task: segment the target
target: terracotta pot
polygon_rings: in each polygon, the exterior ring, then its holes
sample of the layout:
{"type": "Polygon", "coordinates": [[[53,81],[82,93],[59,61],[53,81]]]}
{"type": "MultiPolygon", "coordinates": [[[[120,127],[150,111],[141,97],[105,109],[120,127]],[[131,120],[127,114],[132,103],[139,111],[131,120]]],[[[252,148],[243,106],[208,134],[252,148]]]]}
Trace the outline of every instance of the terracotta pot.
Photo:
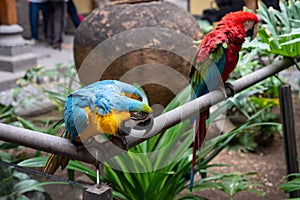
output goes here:
{"type": "Polygon", "coordinates": [[[188,76],[191,64],[196,51],[194,40],[199,40],[202,34],[197,22],[190,14],[179,7],[173,4],[166,2],[151,2],[147,3],[130,4],[112,5],[108,5],[102,8],[98,8],[88,15],[78,28],[75,34],[74,45],[74,54],[76,67],[79,73],[80,80],[85,84],[105,79],[116,79],[131,83],[137,83],[143,87],[147,94],[150,104],[159,104],[164,107],[188,82],[188,76]]]}

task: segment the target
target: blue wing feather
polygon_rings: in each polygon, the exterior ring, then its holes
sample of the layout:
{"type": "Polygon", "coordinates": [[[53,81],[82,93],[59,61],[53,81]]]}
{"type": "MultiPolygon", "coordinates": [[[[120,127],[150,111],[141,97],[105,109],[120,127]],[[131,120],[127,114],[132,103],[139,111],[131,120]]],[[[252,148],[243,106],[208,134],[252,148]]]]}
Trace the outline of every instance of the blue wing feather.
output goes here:
{"type": "MultiPolygon", "coordinates": [[[[218,84],[221,80],[221,74],[223,73],[226,60],[226,53],[227,49],[221,44],[219,44],[215,50],[209,55],[203,55],[201,56],[206,58],[204,59],[203,59],[199,62],[195,62],[195,63],[192,67],[190,75],[190,80],[191,85],[194,90],[194,98],[201,96],[216,88],[218,84]]],[[[200,49],[199,53],[205,54],[205,52],[200,49]]]]}

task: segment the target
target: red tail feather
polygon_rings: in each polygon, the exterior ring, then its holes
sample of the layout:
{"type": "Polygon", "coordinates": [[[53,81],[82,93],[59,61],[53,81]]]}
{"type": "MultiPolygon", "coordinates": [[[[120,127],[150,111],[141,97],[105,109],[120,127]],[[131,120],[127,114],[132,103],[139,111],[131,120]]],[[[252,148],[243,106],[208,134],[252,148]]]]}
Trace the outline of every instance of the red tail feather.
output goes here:
{"type": "Polygon", "coordinates": [[[196,122],[195,124],[194,133],[193,152],[192,165],[190,183],[190,191],[192,191],[193,185],[194,176],[195,172],[194,170],[196,163],[196,153],[198,149],[199,151],[199,171],[200,169],[200,161],[201,155],[202,145],[205,139],[207,131],[206,128],[206,120],[208,119],[209,115],[209,109],[200,113],[199,118],[196,122]]]}

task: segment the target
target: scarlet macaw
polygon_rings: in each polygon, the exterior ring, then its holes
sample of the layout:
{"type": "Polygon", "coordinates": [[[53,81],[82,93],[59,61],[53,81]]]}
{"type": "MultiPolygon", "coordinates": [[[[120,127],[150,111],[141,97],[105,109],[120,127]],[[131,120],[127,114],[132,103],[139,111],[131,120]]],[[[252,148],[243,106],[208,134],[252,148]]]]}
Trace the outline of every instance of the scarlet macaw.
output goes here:
{"type": "MultiPolygon", "coordinates": [[[[64,114],[65,130],[62,136],[71,140],[72,141],[78,141],[79,138],[81,142],[86,142],[91,137],[100,134],[108,134],[117,137],[123,137],[127,134],[125,130],[125,122],[129,120],[135,121],[135,125],[140,122],[144,122],[151,118],[151,114],[152,110],[147,103],[146,97],[135,87],[126,83],[114,80],[103,80],[84,87],[70,94],[66,99],[64,109],[64,114]]],[[[49,158],[44,168],[45,173],[53,174],[60,166],[62,170],[67,166],[69,159],[68,157],[52,154],[49,158]]]]}
{"type": "MultiPolygon", "coordinates": [[[[258,17],[253,13],[242,11],[236,11],[238,12],[233,12],[226,15],[219,21],[214,29],[204,37],[198,48],[199,49],[195,58],[193,66],[191,67],[190,76],[190,83],[194,93],[193,98],[196,98],[203,95],[216,88],[224,82],[226,82],[230,74],[234,69],[238,61],[238,55],[245,38],[249,36],[251,40],[255,38],[257,33],[257,25],[259,21],[258,17]]],[[[190,180],[190,191],[193,187],[194,173],[194,169],[196,162],[196,151],[201,149],[203,143],[206,135],[206,120],[209,116],[209,108],[199,114],[199,118],[194,120],[194,125],[195,129],[194,134],[193,151],[192,166],[190,180]]]]}

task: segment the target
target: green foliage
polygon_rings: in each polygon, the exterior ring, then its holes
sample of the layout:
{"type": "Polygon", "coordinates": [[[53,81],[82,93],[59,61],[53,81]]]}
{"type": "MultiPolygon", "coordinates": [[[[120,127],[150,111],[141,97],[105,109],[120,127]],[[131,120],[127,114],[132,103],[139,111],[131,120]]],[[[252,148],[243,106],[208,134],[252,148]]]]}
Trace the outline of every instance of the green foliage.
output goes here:
{"type": "MultiPolygon", "coordinates": [[[[61,64],[57,64],[54,69],[46,69],[42,67],[39,66],[35,68],[28,69],[25,74],[23,78],[19,79],[17,82],[18,85],[23,87],[29,85],[41,85],[45,83],[59,83],[63,82],[69,87],[65,87],[69,89],[70,89],[73,83],[78,81],[75,80],[76,72],[73,62],[70,65],[66,66],[62,66],[61,64]]],[[[18,96],[18,90],[15,94],[16,99],[18,96]]],[[[66,86],[60,85],[64,87],[66,86]]]]}
{"type": "Polygon", "coordinates": [[[31,119],[31,120],[18,116],[15,112],[15,108],[12,104],[4,105],[0,103],[0,122],[2,122],[16,126],[40,132],[52,134],[56,133],[60,126],[54,127],[50,124],[57,120],[55,119],[49,119],[43,120],[39,119],[35,120],[31,119]]]}
{"type": "MultiPolygon", "coordinates": [[[[95,171],[86,166],[80,162],[76,160],[70,160],[68,166],[67,164],[67,169],[70,170],[74,170],[80,172],[81,172],[86,175],[92,180],[95,182],[96,182],[96,175],[95,171]]],[[[18,163],[19,166],[24,167],[44,167],[48,159],[48,156],[45,156],[41,157],[35,157],[24,160],[23,161],[18,163]]]]}
{"type": "Polygon", "coordinates": [[[239,192],[247,190],[248,191],[254,193],[258,195],[265,195],[263,194],[265,193],[255,188],[264,186],[260,184],[256,181],[250,178],[252,176],[257,174],[255,173],[229,173],[221,174],[214,172],[209,172],[213,174],[214,175],[207,178],[205,178],[201,179],[195,182],[195,188],[204,189],[210,189],[214,188],[222,191],[226,193],[230,198],[231,199],[239,192]]]}
{"type": "Polygon", "coordinates": [[[210,32],[214,27],[214,25],[210,24],[210,22],[206,20],[197,20],[198,24],[200,27],[200,28],[204,35],[210,32]]]}
{"type": "Polygon", "coordinates": [[[276,134],[281,133],[281,124],[276,122],[278,116],[272,113],[272,108],[278,106],[278,99],[272,98],[268,98],[252,96],[255,91],[250,88],[243,92],[238,94],[234,97],[229,99],[223,104],[220,105],[231,109],[228,115],[229,119],[233,122],[237,124],[252,119],[250,124],[246,127],[240,130],[240,132],[229,144],[226,148],[231,151],[239,151],[246,152],[255,150],[258,144],[255,138],[260,138],[260,144],[264,144],[263,138],[265,138],[266,142],[276,134]]]}
{"type": "Polygon", "coordinates": [[[6,168],[0,165],[0,177],[0,200],[19,199],[40,199],[43,197],[48,200],[52,199],[51,198],[49,194],[44,190],[43,186],[47,185],[60,184],[64,184],[66,183],[58,182],[45,182],[41,183],[34,179],[31,179],[27,174],[19,172],[8,167],[6,168]]]}
{"type": "MultiPolygon", "coordinates": [[[[105,167],[105,172],[107,179],[113,185],[115,197],[126,199],[139,199],[143,196],[143,199],[172,199],[188,187],[190,171],[191,169],[191,156],[192,150],[190,146],[193,140],[193,134],[191,129],[186,129],[186,121],[169,129],[161,136],[157,136],[136,146],[136,147],[130,150],[128,154],[114,158],[115,163],[109,162],[105,167]],[[153,157],[144,155],[150,151],[158,153],[153,157]],[[122,171],[117,170],[110,167],[110,166],[119,165],[122,169],[122,171]],[[131,172],[129,166],[133,167],[132,169],[137,171],[145,170],[145,172],[136,173],[131,172]],[[159,166],[166,166],[164,167],[159,169],[159,166]]],[[[218,137],[206,142],[201,153],[201,161],[200,165],[202,172],[202,178],[207,176],[205,169],[216,166],[217,165],[209,165],[209,162],[215,158],[235,136],[238,132],[239,128],[242,128],[247,125],[243,125],[230,133],[218,136],[218,137]]],[[[250,188],[241,188],[242,191],[250,188]]],[[[217,187],[213,187],[216,189],[221,189],[217,187]]],[[[196,170],[200,170],[197,166],[196,170]]],[[[203,188],[196,188],[195,190],[203,188]]]]}
{"type": "MultiPolygon", "coordinates": [[[[23,78],[19,79],[17,82],[18,86],[12,89],[12,99],[18,103],[15,103],[19,105],[23,108],[26,108],[27,106],[31,106],[38,102],[42,95],[44,95],[44,98],[48,98],[51,103],[62,113],[63,113],[65,97],[72,91],[72,87],[74,87],[74,83],[78,83],[75,79],[76,71],[73,64],[67,66],[57,65],[55,69],[47,70],[41,67],[34,68],[27,70],[23,78]],[[23,88],[29,86],[40,89],[40,94],[27,94],[26,92],[22,92],[23,88]],[[52,84],[45,84],[50,82],[52,84]]],[[[55,134],[60,127],[59,125],[54,128],[53,123],[62,118],[52,117],[32,119],[17,116],[16,112],[16,107],[11,104],[6,105],[0,104],[0,122],[2,122],[16,126],[40,132],[51,134],[55,134]]]]}
{"type": "Polygon", "coordinates": [[[241,132],[238,136],[233,139],[226,148],[227,150],[232,151],[236,151],[245,152],[254,151],[257,146],[257,144],[254,140],[254,138],[252,134],[248,132],[241,132]]]}
{"type": "MultiPolygon", "coordinates": [[[[193,131],[189,127],[189,122],[185,121],[169,129],[162,135],[158,135],[144,142],[129,150],[128,154],[116,157],[105,165],[105,173],[109,182],[111,182],[114,189],[114,195],[119,198],[126,199],[139,199],[142,197],[145,199],[172,199],[182,191],[186,189],[188,185],[191,166],[191,157],[192,151],[191,146],[193,139],[193,131]],[[123,170],[121,171],[110,167],[118,165],[123,170]],[[149,157],[149,152],[152,152],[149,157]]],[[[218,137],[206,142],[201,153],[201,168],[206,169],[210,167],[209,163],[228,143],[234,136],[237,132],[233,132],[218,137]]],[[[186,101],[189,95],[189,90],[188,88],[176,97],[184,101],[176,101],[176,99],[170,103],[166,110],[171,110],[186,101]]],[[[205,172],[201,175],[206,176],[205,172]]]]}
{"type": "Polygon", "coordinates": [[[5,105],[0,103],[0,122],[4,122],[6,123],[13,120],[16,116],[14,112],[14,108],[11,104],[5,105]]]}
{"type": "MultiPolygon", "coordinates": [[[[29,200],[30,199],[40,199],[43,197],[47,200],[52,200],[48,193],[44,190],[43,186],[53,184],[66,184],[61,182],[45,182],[41,183],[36,180],[31,178],[25,173],[19,172],[12,167],[8,167],[8,163],[12,163],[15,162],[13,156],[7,153],[0,151],[0,200],[21,199],[29,200]]],[[[13,144],[7,143],[1,143],[0,150],[16,148],[18,146],[13,144]]]]}
{"type": "MultiPolygon", "coordinates": [[[[232,141],[227,148],[228,150],[245,152],[252,151],[259,145],[266,145],[268,141],[272,141],[273,136],[276,134],[281,133],[281,128],[280,124],[276,123],[278,116],[272,113],[273,109],[279,106],[278,97],[278,87],[283,83],[277,76],[273,76],[264,80],[253,86],[226,100],[226,102],[219,104],[219,109],[223,106],[222,110],[229,109],[226,116],[235,124],[244,123],[242,122],[250,119],[253,114],[261,112],[253,122],[261,125],[243,129],[232,141]],[[264,138],[263,142],[258,144],[256,138],[264,138]]],[[[236,69],[231,73],[230,80],[235,80],[245,76],[265,66],[262,60],[267,55],[261,50],[263,49],[261,43],[257,40],[250,43],[247,42],[243,47],[243,49],[240,53],[239,60],[236,69]]],[[[268,55],[268,62],[272,63],[274,59],[273,55],[268,55]]]]}
{"type": "Polygon", "coordinates": [[[268,9],[261,1],[260,5],[260,9],[258,10],[258,14],[261,20],[265,22],[262,26],[263,28],[259,30],[258,34],[261,39],[261,42],[268,45],[267,51],[275,54],[294,58],[300,54],[300,38],[299,40],[300,32],[300,1],[290,0],[288,1],[280,1],[280,11],[275,10],[271,7],[268,9]]]}
{"type": "MultiPolygon", "coordinates": [[[[187,176],[190,171],[190,166],[191,164],[188,155],[188,147],[187,143],[191,143],[191,132],[186,132],[183,136],[187,136],[183,142],[181,147],[173,152],[176,156],[174,162],[167,165],[167,166],[157,170],[153,169],[156,165],[160,165],[164,166],[166,161],[169,160],[166,153],[161,153],[165,155],[160,156],[158,153],[157,157],[158,159],[151,166],[152,159],[146,156],[138,156],[130,151],[125,157],[119,156],[114,159],[126,171],[126,162],[131,162],[133,167],[138,171],[142,167],[146,169],[146,172],[138,173],[115,170],[106,165],[105,172],[109,182],[111,182],[115,191],[114,193],[116,197],[127,199],[139,199],[142,197],[145,199],[173,199],[175,195],[176,195],[185,188],[187,180],[186,174],[187,176]]],[[[169,151],[169,148],[164,151],[169,151]]]]}
{"type": "Polygon", "coordinates": [[[12,93],[14,101],[19,100],[18,102],[23,108],[26,107],[34,102],[39,98],[40,98],[40,94],[34,94],[25,96],[19,96],[25,93],[21,93],[22,89],[26,86],[37,88],[45,97],[43,98],[48,98],[51,103],[62,113],[64,108],[64,101],[67,95],[72,92],[73,88],[78,81],[76,79],[75,81],[76,71],[73,63],[68,66],[56,65],[56,68],[47,70],[42,67],[33,68],[26,71],[25,76],[17,81],[18,87],[13,88],[12,93]],[[50,82],[52,84],[46,84],[50,82]]]}
{"type": "Polygon", "coordinates": [[[283,190],[287,193],[299,190],[300,192],[300,173],[292,173],[294,174],[290,174],[284,178],[291,178],[293,179],[289,181],[280,185],[279,188],[283,190]]]}
{"type": "MultiPolygon", "coordinates": [[[[71,88],[76,71],[72,65],[64,67],[57,65],[55,70],[45,70],[42,68],[34,68],[28,70],[23,78],[17,81],[18,87],[12,89],[12,98],[14,101],[18,101],[22,108],[32,104],[37,99],[41,97],[37,95],[28,95],[24,97],[24,92],[22,93],[23,88],[27,86],[31,86],[39,88],[51,101],[59,109],[63,108],[63,97],[64,93],[57,93],[47,89],[45,89],[45,82],[58,82],[59,88],[66,88],[65,85],[67,84],[66,92],[71,88]]],[[[52,199],[49,195],[43,188],[44,185],[55,184],[67,184],[62,182],[45,182],[41,183],[36,180],[32,179],[24,173],[18,172],[13,168],[0,165],[0,200],[13,199],[40,199],[44,196],[44,199],[52,199]],[[29,198],[28,194],[32,195],[29,198]]],[[[56,118],[50,119],[49,118],[43,119],[40,118],[36,119],[26,119],[17,115],[15,111],[16,108],[11,104],[6,105],[0,104],[0,122],[1,122],[32,130],[52,134],[56,133],[59,127],[59,126],[53,128],[53,122],[57,120],[56,118]]],[[[1,150],[6,150],[10,149],[13,150],[20,146],[17,145],[0,141],[0,162],[12,163],[19,162],[20,159],[25,159],[20,156],[15,159],[12,155],[1,150]]],[[[36,154],[37,156],[41,153],[37,150],[36,154]]]]}
{"type": "MultiPolygon", "coordinates": [[[[29,69],[22,78],[17,81],[18,86],[12,89],[12,100],[20,102],[21,106],[26,107],[26,105],[31,105],[37,98],[41,97],[36,95],[22,96],[25,94],[20,91],[26,86],[32,86],[40,88],[42,92],[48,96],[52,103],[56,104],[59,110],[63,110],[64,98],[65,98],[64,93],[54,92],[50,91],[45,88],[46,87],[43,83],[48,82],[59,81],[53,85],[57,84],[56,87],[61,87],[66,88],[65,85],[68,84],[67,91],[71,90],[76,72],[73,65],[62,67],[61,65],[57,65],[55,69],[46,70],[41,67],[29,69]]],[[[59,119],[55,117],[40,118],[26,118],[18,116],[15,111],[16,107],[11,104],[5,105],[0,103],[0,121],[8,124],[24,128],[40,132],[51,134],[55,134],[61,126],[55,126],[54,122],[55,122],[59,119]]],[[[7,143],[2,143],[4,144],[0,144],[0,150],[2,145],[7,143]]]]}

